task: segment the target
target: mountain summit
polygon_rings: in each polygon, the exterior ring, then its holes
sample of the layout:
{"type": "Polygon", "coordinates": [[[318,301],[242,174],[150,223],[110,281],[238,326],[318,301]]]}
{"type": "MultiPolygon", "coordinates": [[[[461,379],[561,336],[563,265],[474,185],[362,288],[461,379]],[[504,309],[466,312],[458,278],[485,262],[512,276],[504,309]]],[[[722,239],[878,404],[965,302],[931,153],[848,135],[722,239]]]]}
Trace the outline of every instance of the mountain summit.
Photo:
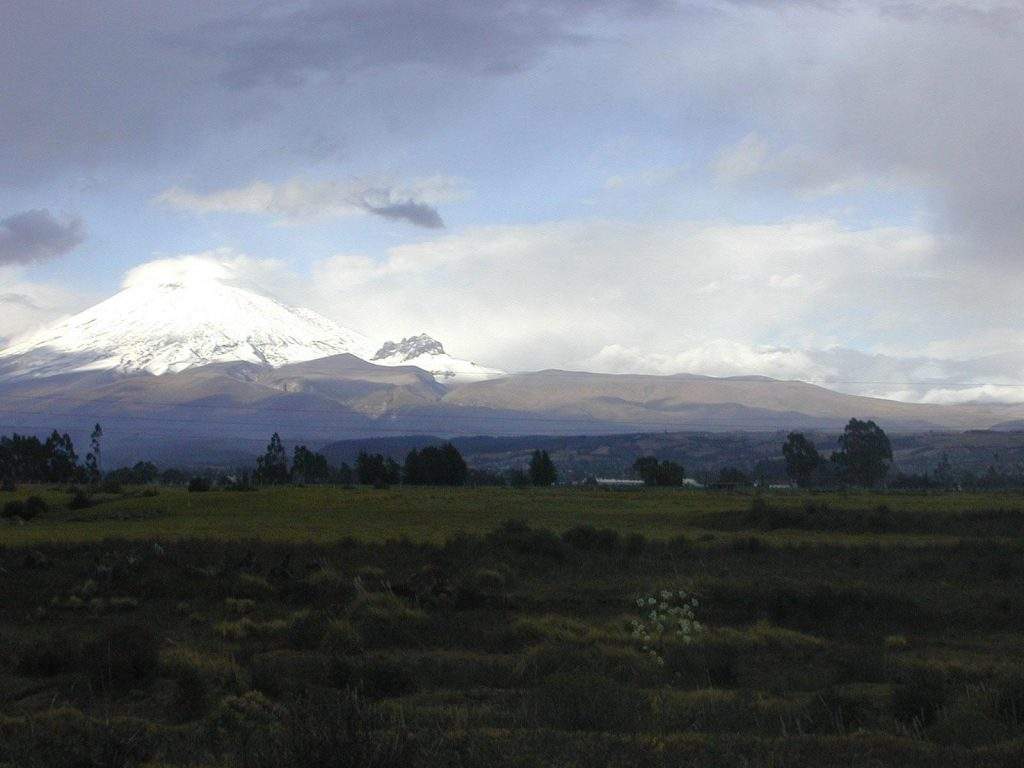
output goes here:
{"type": "Polygon", "coordinates": [[[441,343],[424,334],[377,346],[360,333],[342,326],[309,309],[291,306],[242,285],[231,264],[197,256],[151,262],[129,272],[119,293],[89,309],[16,340],[0,353],[0,379],[35,378],[90,371],[109,371],[121,374],[146,373],[157,375],[179,372],[213,363],[244,362],[277,367],[348,353],[381,366],[420,366],[444,384],[500,377],[504,372],[447,355],[441,343]]]}
{"type": "Polygon", "coordinates": [[[481,381],[506,375],[504,371],[479,365],[477,363],[456,358],[446,353],[442,344],[426,334],[404,338],[399,342],[388,341],[383,344],[369,361],[382,365],[409,365],[416,366],[428,371],[439,381],[446,383],[481,381]]]}
{"type": "Polygon", "coordinates": [[[122,373],[148,372],[157,375],[219,362],[239,361],[280,366],[348,352],[364,359],[373,353],[374,346],[367,338],[312,311],[290,306],[235,283],[235,275],[229,265],[198,257],[148,263],[129,273],[120,292],[92,307],[20,339],[0,352],[0,375],[43,376],[102,369],[122,373]]]}

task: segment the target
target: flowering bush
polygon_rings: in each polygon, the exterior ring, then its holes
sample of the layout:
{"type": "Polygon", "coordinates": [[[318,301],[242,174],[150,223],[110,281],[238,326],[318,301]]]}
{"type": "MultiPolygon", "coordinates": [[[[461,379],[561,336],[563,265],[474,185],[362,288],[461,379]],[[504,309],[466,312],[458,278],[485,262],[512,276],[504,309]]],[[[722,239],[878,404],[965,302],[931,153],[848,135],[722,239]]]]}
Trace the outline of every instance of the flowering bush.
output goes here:
{"type": "Polygon", "coordinates": [[[685,643],[691,643],[696,635],[703,631],[703,626],[697,621],[695,612],[699,607],[699,599],[683,590],[673,591],[663,590],[657,595],[635,597],[635,603],[642,616],[631,621],[633,639],[641,644],[641,649],[659,664],[664,664],[663,648],[665,643],[673,637],[680,639],[685,643]]]}

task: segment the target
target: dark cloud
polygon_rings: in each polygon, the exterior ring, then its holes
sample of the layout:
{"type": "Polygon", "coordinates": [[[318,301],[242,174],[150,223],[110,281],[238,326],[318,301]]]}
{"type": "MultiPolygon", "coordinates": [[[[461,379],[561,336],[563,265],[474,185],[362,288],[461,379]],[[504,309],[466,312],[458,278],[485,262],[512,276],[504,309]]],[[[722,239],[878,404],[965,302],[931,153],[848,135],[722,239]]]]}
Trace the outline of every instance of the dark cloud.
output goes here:
{"type": "Polygon", "coordinates": [[[412,201],[393,203],[381,206],[367,206],[366,211],[390,220],[402,220],[417,226],[434,229],[443,228],[445,225],[437,210],[429,205],[412,201]]]}
{"type": "Polygon", "coordinates": [[[54,258],[72,250],[84,240],[85,232],[83,222],[77,218],[60,221],[44,208],[18,213],[0,220],[0,265],[11,264],[29,264],[54,258]]]}
{"type": "Polygon", "coordinates": [[[320,0],[289,13],[248,14],[231,16],[168,39],[173,43],[194,52],[223,60],[222,78],[232,86],[246,87],[264,84],[296,86],[312,72],[329,71],[344,75],[376,67],[412,64],[436,66],[479,74],[501,74],[518,71],[530,65],[552,46],[586,43],[590,36],[580,31],[581,22],[596,14],[636,15],[669,6],[664,0],[493,0],[476,3],[457,0],[425,3],[418,0],[383,0],[339,3],[320,0]]]}
{"type": "MultiPolygon", "coordinates": [[[[246,129],[262,131],[258,139],[279,154],[305,154],[314,160],[333,155],[349,138],[337,135],[341,124],[350,131],[378,107],[370,103],[365,113],[343,100],[351,95],[337,91],[339,81],[369,71],[381,73],[412,64],[447,73],[445,77],[404,77],[389,86],[389,110],[401,112],[400,123],[421,126],[424,92],[447,92],[466,75],[500,75],[523,71],[556,47],[580,45],[590,38],[583,29],[590,20],[605,16],[632,18],[669,5],[668,0],[492,0],[486,2],[395,0],[362,1],[309,0],[300,4],[283,0],[178,0],[174,3],[141,3],[130,0],[73,4],[44,0],[6,0],[0,4],[0,69],[5,75],[0,102],[0,186],[22,186],[71,172],[118,167],[156,172],[163,163],[179,173],[205,149],[246,129]],[[316,95],[305,93],[303,84],[320,74],[316,95]]],[[[259,140],[235,145],[223,163],[256,150],[259,140]]]]}

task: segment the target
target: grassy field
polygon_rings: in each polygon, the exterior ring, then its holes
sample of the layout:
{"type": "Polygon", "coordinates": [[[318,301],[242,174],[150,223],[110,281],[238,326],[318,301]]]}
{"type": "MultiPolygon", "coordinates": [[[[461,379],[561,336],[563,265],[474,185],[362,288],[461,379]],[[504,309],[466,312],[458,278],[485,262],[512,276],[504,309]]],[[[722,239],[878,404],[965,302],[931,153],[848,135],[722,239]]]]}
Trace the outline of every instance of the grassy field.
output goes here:
{"type": "MultiPolygon", "coordinates": [[[[381,490],[324,486],[267,488],[252,492],[215,491],[189,494],[184,488],[127,489],[121,494],[95,494],[93,507],[71,511],[67,490],[24,485],[14,493],[0,495],[0,503],[37,494],[50,505],[52,512],[26,525],[0,524],[0,543],[23,546],[31,543],[100,541],[106,538],[171,540],[197,537],[231,541],[251,538],[283,542],[335,542],[351,537],[370,542],[402,537],[439,544],[456,533],[482,534],[509,519],[523,519],[532,526],[559,532],[583,524],[664,539],[683,534],[728,537],[750,525],[726,520],[750,509],[751,493],[655,489],[628,491],[575,488],[531,489],[480,488],[476,489],[396,488],[381,490]]],[[[868,535],[890,541],[930,541],[971,534],[971,526],[955,531],[928,523],[933,517],[976,516],[1024,511],[1024,496],[1013,494],[872,493],[856,492],[819,494],[778,492],[766,495],[773,510],[799,512],[811,505],[823,506],[836,513],[871,511],[885,505],[894,515],[921,520],[920,524],[828,532],[828,540],[862,541],[868,535]]],[[[786,541],[823,540],[813,523],[782,534],[786,541]]],[[[754,526],[777,539],[773,530],[793,527],[772,524],[754,526]]]]}
{"type": "Polygon", "coordinates": [[[128,489],[72,511],[66,489],[26,488],[0,496],[0,503],[39,494],[50,509],[27,523],[0,521],[0,767],[287,768],[452,766],[456,768],[740,766],[747,768],[925,766],[1016,767],[1024,763],[1024,498],[1009,495],[923,494],[730,494],[662,491],[284,488],[247,493],[128,489]],[[663,618],[683,590],[702,629],[659,633],[649,618],[649,597],[663,618]],[[634,635],[634,621],[643,621],[650,640],[634,635]]]}

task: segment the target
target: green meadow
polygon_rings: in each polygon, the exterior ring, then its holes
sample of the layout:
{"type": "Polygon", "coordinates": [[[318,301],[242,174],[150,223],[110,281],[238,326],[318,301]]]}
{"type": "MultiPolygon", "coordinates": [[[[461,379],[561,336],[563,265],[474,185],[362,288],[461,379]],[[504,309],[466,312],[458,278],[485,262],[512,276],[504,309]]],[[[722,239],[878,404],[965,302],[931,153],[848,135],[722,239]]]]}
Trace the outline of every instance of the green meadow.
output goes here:
{"type": "MultiPolygon", "coordinates": [[[[440,544],[455,533],[485,534],[507,519],[521,519],[533,526],[559,532],[583,524],[660,539],[686,534],[726,538],[749,526],[729,521],[751,509],[752,493],[664,489],[616,490],[581,488],[524,489],[395,487],[383,490],[329,486],[271,487],[245,493],[225,490],[194,493],[173,486],[156,489],[130,488],[119,494],[94,494],[92,507],[71,511],[67,489],[22,485],[16,492],[0,496],[0,502],[37,495],[46,500],[51,512],[24,525],[0,523],[0,543],[15,545],[101,541],[105,539],[166,539],[201,538],[231,541],[251,538],[279,542],[335,542],[351,537],[367,542],[398,538],[440,544]]],[[[827,539],[860,541],[866,533],[882,541],[947,540],[952,535],[971,535],[970,527],[952,532],[934,520],[1008,514],[1024,509],[1024,495],[987,493],[882,493],[860,492],[805,493],[781,491],[765,494],[773,510],[799,512],[819,505],[833,513],[860,512],[886,506],[898,519],[919,521],[873,530],[831,530],[827,539]]],[[[763,521],[752,526],[776,539],[813,541],[823,539],[813,522],[794,530],[781,519],[778,527],[763,521]]]]}
{"type": "Polygon", "coordinates": [[[131,487],[72,506],[68,489],[26,486],[0,496],[0,505],[39,495],[46,509],[31,520],[0,520],[0,767],[301,768],[453,766],[457,768],[668,768],[672,766],[922,768],[940,765],[994,768],[1024,765],[1024,497],[1009,494],[789,493],[752,494],[662,490],[282,487],[243,492],[131,487]]]}

